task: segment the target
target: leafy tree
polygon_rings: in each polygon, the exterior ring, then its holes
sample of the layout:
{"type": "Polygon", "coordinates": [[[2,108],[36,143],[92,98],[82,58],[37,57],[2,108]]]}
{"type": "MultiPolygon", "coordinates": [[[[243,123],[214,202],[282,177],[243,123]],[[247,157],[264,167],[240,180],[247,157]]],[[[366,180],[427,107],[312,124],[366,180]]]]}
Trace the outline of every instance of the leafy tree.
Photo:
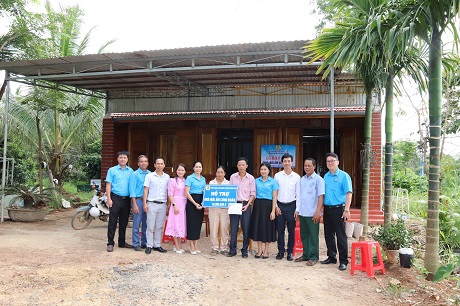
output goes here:
{"type": "MultiPolygon", "coordinates": [[[[80,152],[79,148],[82,144],[89,143],[100,137],[104,104],[101,100],[90,97],[68,94],[55,90],[37,87],[33,87],[22,96],[18,95],[11,106],[10,116],[12,125],[18,133],[24,137],[24,141],[37,153],[39,165],[44,160],[47,164],[48,177],[53,187],[55,178],[61,186],[68,167],[74,160],[73,156],[77,156],[80,152]]],[[[46,13],[41,18],[45,39],[31,41],[29,45],[23,51],[25,56],[42,58],[59,57],[83,54],[87,46],[91,30],[80,39],[80,27],[82,23],[83,12],[77,6],[67,7],[60,7],[60,11],[54,11],[48,0],[45,4],[46,13]]],[[[40,168],[39,176],[40,182],[43,176],[40,168]]],[[[110,43],[109,41],[101,47],[100,51],[110,43]]]]}
{"type": "Polygon", "coordinates": [[[394,158],[393,162],[394,170],[399,172],[407,173],[408,169],[414,171],[412,172],[417,172],[419,169],[419,158],[417,154],[417,143],[414,141],[402,140],[404,141],[398,141],[394,143],[394,158]]]}
{"type": "Polygon", "coordinates": [[[21,56],[21,50],[25,49],[30,42],[39,38],[41,32],[40,19],[40,15],[26,11],[26,7],[30,2],[35,3],[39,1],[31,0],[2,0],[0,3],[0,22],[6,27],[4,33],[0,37],[0,60],[2,61],[15,59],[21,56]]]}

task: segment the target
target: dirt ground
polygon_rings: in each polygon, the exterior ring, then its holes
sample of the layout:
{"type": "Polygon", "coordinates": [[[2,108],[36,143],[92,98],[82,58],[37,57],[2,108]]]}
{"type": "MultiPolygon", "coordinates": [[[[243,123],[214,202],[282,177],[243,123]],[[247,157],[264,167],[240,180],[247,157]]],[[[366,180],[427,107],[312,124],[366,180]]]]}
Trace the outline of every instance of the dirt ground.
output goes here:
{"type": "MultiPolygon", "coordinates": [[[[15,223],[7,219],[0,227],[0,305],[126,305],[130,304],[149,305],[281,305],[285,304],[298,305],[439,305],[454,304],[456,291],[455,284],[447,282],[436,284],[428,282],[417,276],[416,269],[405,269],[398,266],[387,266],[387,275],[382,275],[379,271],[373,279],[360,272],[351,277],[349,268],[343,272],[338,270],[337,265],[316,265],[308,268],[305,264],[276,259],[276,243],[271,244],[270,258],[266,260],[238,256],[231,258],[220,255],[210,256],[210,239],[205,236],[203,227],[202,238],[197,245],[204,253],[193,256],[188,251],[182,255],[173,253],[171,241],[162,246],[170,252],[163,254],[154,251],[150,255],[128,249],[115,248],[113,253],[106,252],[106,237],[107,223],[97,220],[84,230],[75,231],[70,224],[75,208],[52,212],[44,221],[37,223],[15,223]]],[[[325,259],[324,240],[321,233],[320,258],[325,259]]],[[[127,235],[130,243],[131,233],[129,229],[127,235]]]]}

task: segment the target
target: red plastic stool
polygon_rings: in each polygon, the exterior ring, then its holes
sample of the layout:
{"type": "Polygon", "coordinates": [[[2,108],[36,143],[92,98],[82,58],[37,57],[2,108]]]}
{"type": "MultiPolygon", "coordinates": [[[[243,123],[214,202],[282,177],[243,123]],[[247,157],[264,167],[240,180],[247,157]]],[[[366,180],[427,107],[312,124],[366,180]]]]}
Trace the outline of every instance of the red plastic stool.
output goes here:
{"type": "Polygon", "coordinates": [[[300,227],[296,227],[295,230],[295,244],[293,252],[293,255],[294,257],[297,252],[303,253],[303,246],[300,233],[300,227]]]}
{"type": "Polygon", "coordinates": [[[166,241],[174,241],[172,236],[167,236],[165,235],[165,231],[167,226],[168,220],[168,218],[166,218],[163,230],[163,234],[162,243],[164,243],[166,241]]]}
{"type": "MultiPolygon", "coordinates": [[[[168,218],[166,218],[164,227],[163,231],[163,235],[162,242],[163,243],[166,241],[174,241],[173,237],[171,236],[169,236],[165,235],[165,231],[167,226],[168,218]]],[[[186,241],[186,237],[185,237],[181,239],[184,244],[186,241]]]]}
{"type": "Polygon", "coordinates": [[[369,277],[373,277],[376,270],[382,270],[382,273],[385,274],[385,270],[382,257],[379,243],[375,241],[357,241],[352,243],[351,266],[350,274],[354,275],[355,270],[365,271],[369,277]],[[361,257],[361,264],[357,265],[356,262],[356,249],[360,249],[361,257]],[[378,259],[378,263],[376,264],[373,263],[373,247],[375,247],[378,259]]]}

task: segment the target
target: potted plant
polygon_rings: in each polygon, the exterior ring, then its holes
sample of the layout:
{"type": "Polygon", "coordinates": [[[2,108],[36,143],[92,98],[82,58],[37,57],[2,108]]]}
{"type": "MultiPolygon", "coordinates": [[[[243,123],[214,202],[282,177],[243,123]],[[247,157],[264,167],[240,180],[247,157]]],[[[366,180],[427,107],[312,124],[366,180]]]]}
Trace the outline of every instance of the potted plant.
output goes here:
{"type": "Polygon", "coordinates": [[[404,222],[402,219],[398,219],[378,228],[378,230],[372,233],[372,238],[379,242],[382,247],[386,252],[389,263],[396,263],[398,254],[400,248],[406,248],[410,246],[412,239],[412,233],[405,228],[404,222]]]}
{"type": "Polygon", "coordinates": [[[38,185],[31,187],[19,184],[5,187],[5,195],[13,195],[13,197],[10,201],[10,205],[8,209],[8,214],[11,220],[16,221],[31,222],[43,220],[48,212],[47,203],[53,202],[53,197],[47,188],[41,193],[38,185]]]}

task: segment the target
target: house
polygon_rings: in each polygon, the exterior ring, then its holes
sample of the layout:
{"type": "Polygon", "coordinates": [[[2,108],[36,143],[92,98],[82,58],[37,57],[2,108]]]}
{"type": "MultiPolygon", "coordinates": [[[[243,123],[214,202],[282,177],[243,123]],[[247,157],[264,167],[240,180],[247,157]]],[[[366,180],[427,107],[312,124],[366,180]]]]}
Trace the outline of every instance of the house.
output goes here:
{"type": "MultiPolygon", "coordinates": [[[[351,74],[336,70],[325,78],[316,74],[319,63],[309,63],[302,53],[305,41],[285,41],[186,48],[76,56],[61,58],[0,63],[0,68],[8,71],[8,80],[44,86],[55,83],[59,89],[106,98],[106,113],[103,124],[102,180],[108,168],[116,163],[116,151],[127,149],[130,154],[130,166],[136,167],[137,155],[144,154],[152,161],[157,156],[165,157],[166,172],[171,175],[177,163],[185,163],[190,174],[193,161],[200,160],[203,164],[203,174],[207,180],[213,178],[217,165],[225,165],[228,175],[236,171],[236,160],[240,155],[249,158],[249,172],[257,177],[264,146],[269,145],[281,148],[285,145],[295,146],[295,171],[303,176],[303,159],[310,157],[317,159],[317,172],[322,175],[326,172],[325,153],[333,151],[340,156],[340,167],[352,176],[354,191],[352,208],[360,209],[362,172],[359,155],[362,149],[365,106],[363,87],[351,74]]],[[[372,159],[369,206],[370,216],[382,217],[381,202],[382,179],[381,110],[375,98],[372,113],[372,159]]]]}

